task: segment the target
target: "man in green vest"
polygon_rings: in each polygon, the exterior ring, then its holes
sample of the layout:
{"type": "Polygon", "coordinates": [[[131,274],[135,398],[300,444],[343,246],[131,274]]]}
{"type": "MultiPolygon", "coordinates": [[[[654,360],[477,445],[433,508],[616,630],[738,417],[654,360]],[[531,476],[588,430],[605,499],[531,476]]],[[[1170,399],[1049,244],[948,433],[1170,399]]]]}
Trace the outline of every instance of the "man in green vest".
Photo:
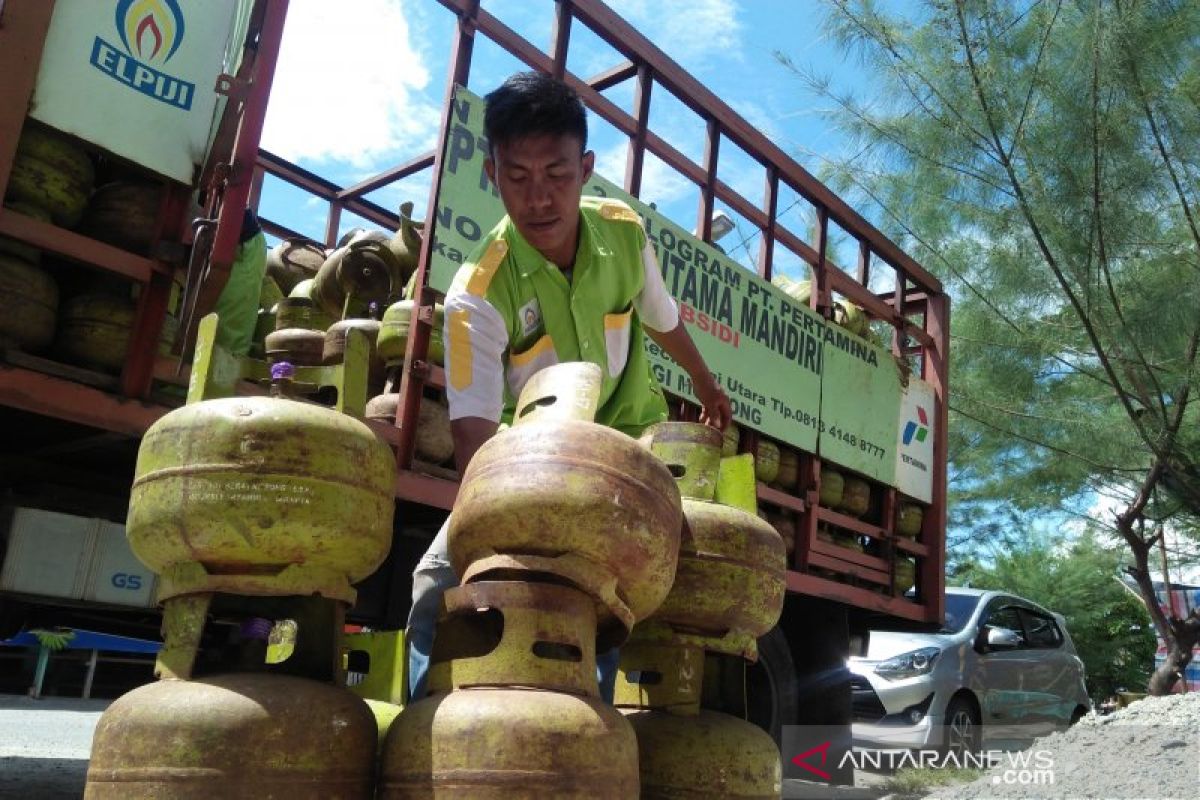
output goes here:
{"type": "MultiPolygon", "coordinates": [[[[593,173],[594,153],[588,151],[585,109],[573,89],[541,72],[517,73],[486,98],[485,129],[491,151],[484,168],[498,190],[507,214],[461,266],[446,297],[445,333],[447,394],[457,466],[462,473],[481,444],[496,433],[501,420],[510,420],[515,401],[528,378],[539,370],[560,362],[588,361],[602,368],[602,391],[596,421],[636,437],[647,426],[667,419],[666,401],[643,348],[643,330],[688,373],[702,407],[701,420],[723,430],[731,419],[731,405],[695,347],[664,284],[661,271],[637,214],[627,205],[614,199],[582,197],[582,189],[593,173]]],[[[414,572],[413,605],[408,624],[410,696],[424,695],[424,681],[441,594],[457,582],[446,552],[445,524],[414,572]]]]}

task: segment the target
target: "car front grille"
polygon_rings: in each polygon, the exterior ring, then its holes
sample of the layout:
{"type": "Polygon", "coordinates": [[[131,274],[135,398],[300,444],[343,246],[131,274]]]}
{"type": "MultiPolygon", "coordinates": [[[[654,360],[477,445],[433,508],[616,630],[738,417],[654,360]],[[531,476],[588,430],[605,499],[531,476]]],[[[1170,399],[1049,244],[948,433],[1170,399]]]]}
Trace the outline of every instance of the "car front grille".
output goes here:
{"type": "Polygon", "coordinates": [[[858,675],[851,675],[852,707],[852,719],[856,722],[876,723],[880,721],[887,713],[878,696],[866,678],[858,675]]]}

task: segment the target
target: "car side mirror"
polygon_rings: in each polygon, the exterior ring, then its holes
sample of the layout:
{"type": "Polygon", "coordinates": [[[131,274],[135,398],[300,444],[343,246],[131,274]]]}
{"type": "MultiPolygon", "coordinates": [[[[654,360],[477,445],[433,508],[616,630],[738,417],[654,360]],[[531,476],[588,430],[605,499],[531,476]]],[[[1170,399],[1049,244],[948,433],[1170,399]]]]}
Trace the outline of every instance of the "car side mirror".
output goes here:
{"type": "Polygon", "coordinates": [[[989,650],[1000,650],[1015,649],[1021,646],[1022,642],[1020,636],[1012,630],[1004,627],[989,627],[987,634],[987,646],[989,650]]]}

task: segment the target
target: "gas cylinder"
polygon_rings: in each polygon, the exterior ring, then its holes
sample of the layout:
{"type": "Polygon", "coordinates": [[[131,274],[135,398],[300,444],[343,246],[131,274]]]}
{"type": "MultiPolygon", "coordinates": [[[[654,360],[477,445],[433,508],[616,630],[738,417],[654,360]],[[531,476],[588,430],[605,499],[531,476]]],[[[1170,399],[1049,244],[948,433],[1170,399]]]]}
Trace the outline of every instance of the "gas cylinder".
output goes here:
{"type": "Polygon", "coordinates": [[[789,491],[795,488],[799,474],[799,454],[791,448],[782,447],[780,451],[778,471],[774,483],[778,487],[789,491]]]}
{"type": "Polygon", "coordinates": [[[365,703],[349,691],[299,677],[254,673],[235,673],[187,681],[168,680],[145,685],[118,698],[102,715],[95,732],[84,797],[90,800],[157,798],[184,800],[289,798],[367,800],[372,797],[373,762],[376,749],[376,723],[365,703]]]}
{"type": "Polygon", "coordinates": [[[448,546],[452,564],[465,583],[482,578],[492,571],[521,571],[551,575],[587,591],[599,602],[601,634],[607,644],[618,644],[637,620],[645,618],[659,606],[674,582],[681,518],[679,493],[668,467],[630,436],[592,422],[598,405],[601,375],[598,365],[573,361],[548,368],[530,378],[517,404],[514,426],[484,442],[466,469],[450,523],[448,546]]]}
{"type": "Polygon", "coordinates": [[[757,451],[755,459],[755,473],[758,480],[764,483],[771,483],[776,480],[780,465],[780,450],[777,444],[767,439],[759,439],[757,446],[757,451]]]}
{"type": "MultiPolygon", "coordinates": [[[[415,302],[409,298],[395,303],[388,307],[383,316],[378,345],[381,358],[390,365],[400,364],[404,361],[411,318],[415,302]]],[[[434,317],[426,357],[429,362],[439,365],[444,364],[444,343],[443,338],[444,308],[441,303],[434,306],[434,317]]]]}
{"type": "Polygon", "coordinates": [[[58,288],[54,278],[45,270],[11,254],[0,252],[0,308],[5,309],[0,315],[0,348],[14,344],[21,349],[36,352],[48,347],[53,340],[59,299],[58,288]]]}
{"type": "Polygon", "coordinates": [[[318,306],[313,297],[313,278],[303,280],[296,284],[288,294],[288,298],[299,298],[308,299],[313,305],[310,315],[309,327],[323,333],[339,319],[341,315],[331,315],[318,306]]]}
{"type": "MultiPolygon", "coordinates": [[[[13,255],[33,265],[41,264],[41,250],[35,246],[5,237],[0,237],[0,255],[13,255]]],[[[45,222],[51,222],[50,213],[41,208],[24,201],[5,202],[3,207],[14,212],[45,222]]],[[[10,304],[6,304],[5,308],[12,308],[10,304]]]]}
{"type": "Polygon", "coordinates": [[[344,314],[365,311],[370,303],[388,304],[400,296],[404,282],[401,276],[401,267],[387,245],[388,236],[377,232],[363,232],[335,251],[325,260],[313,280],[312,297],[318,307],[336,318],[341,318],[344,314]]]}
{"type": "Polygon", "coordinates": [[[325,333],[312,327],[312,301],[301,297],[288,297],[278,304],[276,314],[276,329],[264,338],[264,349],[269,361],[273,363],[286,362],[299,366],[318,366],[322,364],[325,346],[325,333]]]}
{"type": "Polygon", "coordinates": [[[819,502],[824,507],[833,509],[839,507],[842,501],[845,485],[845,478],[840,472],[823,466],[820,471],[820,481],[819,502]]]}
{"type": "Polygon", "coordinates": [[[572,587],[511,581],[483,581],[449,590],[431,661],[430,686],[434,694],[410,705],[391,727],[383,750],[378,798],[404,798],[633,798],[638,796],[638,759],[635,735],[621,713],[599,700],[595,677],[595,608],[593,599],[572,587]]]}
{"type": "Polygon", "coordinates": [[[94,168],[88,154],[72,142],[48,129],[27,124],[21,132],[5,192],[5,199],[29,203],[48,212],[56,224],[71,228],[78,223],[93,187],[94,168]]]}
{"type": "MultiPolygon", "coordinates": [[[[444,399],[427,397],[421,398],[415,435],[415,452],[420,459],[432,464],[442,464],[451,460],[455,448],[451,432],[448,408],[444,399]]],[[[372,397],[366,407],[366,418],[394,425],[399,399],[399,393],[389,393],[372,397]]]]}
{"type": "Polygon", "coordinates": [[[626,718],[636,732],[640,762],[641,799],[646,800],[673,800],[677,798],[712,799],[779,800],[782,789],[782,773],[779,752],[771,736],[750,722],[729,715],[702,709],[695,715],[678,715],[660,711],[626,710],[626,718]]]}
{"type": "Polygon", "coordinates": [[[370,345],[368,359],[368,394],[373,395],[382,391],[385,379],[385,369],[383,361],[379,357],[376,345],[381,325],[380,320],[369,318],[343,319],[333,324],[325,333],[322,354],[322,363],[326,365],[335,365],[343,362],[346,344],[346,340],[350,330],[359,330],[365,335],[370,345]]]}
{"type": "Polygon", "coordinates": [[[870,484],[865,480],[852,475],[845,478],[843,494],[838,508],[851,516],[860,517],[867,513],[871,505],[871,495],[870,484]]]}
{"type": "Polygon", "coordinates": [[[422,240],[421,231],[422,226],[411,218],[414,206],[413,202],[404,202],[400,208],[400,225],[395,233],[388,242],[388,246],[400,267],[402,282],[406,282],[416,270],[422,240]]]}
{"type": "Polygon", "coordinates": [[[749,722],[700,707],[706,660],[703,649],[694,645],[646,642],[641,624],[620,653],[620,668],[614,689],[614,703],[631,723],[637,735],[640,766],[641,798],[779,798],[781,790],[781,769],[778,750],[770,736],[749,722]]]}
{"type": "Polygon", "coordinates": [[[786,584],[786,548],[780,535],[769,523],[741,509],[712,502],[721,455],[721,432],[699,423],[666,422],[649,428],[642,439],[668,465],[680,488],[684,518],[675,581],[666,599],[646,623],[638,627],[639,635],[661,641],[692,641],[709,650],[753,659],[757,658],[756,639],[774,627],[781,613],[786,584]]]}
{"type": "MultiPolygon", "coordinates": [[[[106,293],[95,293],[72,297],[63,303],[60,314],[60,321],[55,347],[67,359],[89,367],[118,372],[124,365],[128,354],[136,312],[135,302],[126,296],[106,293]]],[[[162,353],[168,351],[178,327],[177,319],[166,317],[159,336],[158,351],[162,353]]]]}
{"type": "Polygon", "coordinates": [[[318,243],[302,238],[286,238],[268,252],[266,262],[266,275],[273,279],[286,296],[302,281],[314,278],[321,265],[327,257],[325,250],[318,243]]]}
{"type": "Polygon", "coordinates": [[[740,430],[736,423],[730,422],[724,431],[722,445],[722,456],[727,457],[737,455],[740,441],[740,430]]]}
{"type": "Polygon", "coordinates": [[[79,228],[82,233],[96,239],[130,251],[145,254],[152,243],[154,237],[162,192],[162,185],[141,181],[117,181],[98,187],[85,208],[79,228]]]}
{"type": "Polygon", "coordinates": [[[897,592],[902,594],[910,590],[915,586],[916,574],[916,565],[914,559],[903,557],[897,557],[895,564],[895,587],[897,592]]]}
{"type": "Polygon", "coordinates": [[[899,535],[911,538],[915,538],[920,532],[923,524],[924,510],[921,506],[915,503],[901,503],[899,507],[896,530],[899,535]]]}
{"type": "Polygon", "coordinates": [[[224,591],[236,594],[316,594],[353,603],[355,594],[350,584],[368,576],[384,558],[391,544],[395,463],[390,449],[360,420],[324,407],[280,397],[239,397],[192,403],[173,411],[155,422],[143,437],[138,455],[127,523],[128,542],[139,559],[161,575],[159,600],[195,591],[224,591]]]}

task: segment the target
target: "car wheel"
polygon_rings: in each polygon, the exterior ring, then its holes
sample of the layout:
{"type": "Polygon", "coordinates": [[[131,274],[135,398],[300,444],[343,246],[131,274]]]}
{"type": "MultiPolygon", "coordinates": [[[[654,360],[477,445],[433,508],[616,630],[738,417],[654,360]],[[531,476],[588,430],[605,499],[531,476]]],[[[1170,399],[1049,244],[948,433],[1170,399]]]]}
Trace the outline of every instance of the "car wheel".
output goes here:
{"type": "Polygon", "coordinates": [[[954,754],[961,765],[967,755],[978,753],[980,749],[982,736],[980,717],[974,705],[966,698],[960,696],[952,699],[945,713],[944,748],[945,752],[954,754]]]}

